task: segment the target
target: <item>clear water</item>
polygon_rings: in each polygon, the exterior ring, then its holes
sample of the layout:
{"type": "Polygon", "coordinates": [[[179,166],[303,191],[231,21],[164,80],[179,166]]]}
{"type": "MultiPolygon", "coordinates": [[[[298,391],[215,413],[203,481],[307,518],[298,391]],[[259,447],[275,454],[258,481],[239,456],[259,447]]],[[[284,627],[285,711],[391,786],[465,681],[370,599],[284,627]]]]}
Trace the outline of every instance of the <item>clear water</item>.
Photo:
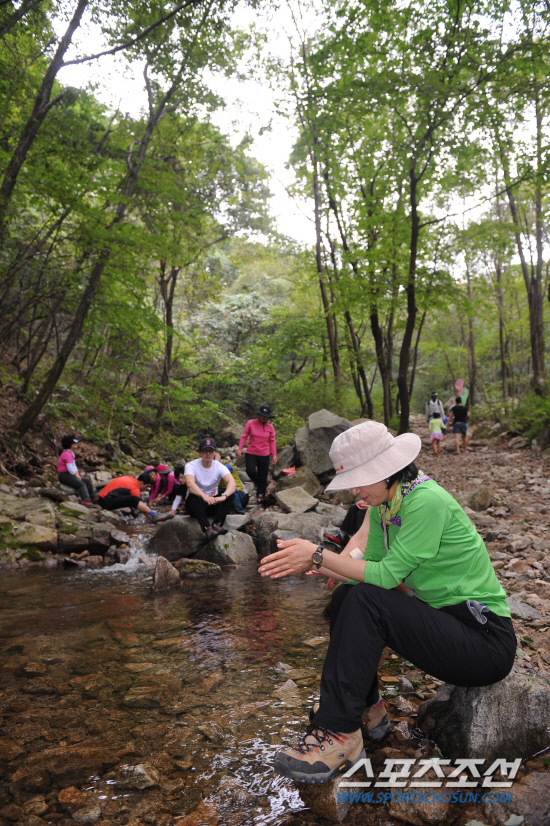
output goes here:
{"type": "Polygon", "coordinates": [[[250,823],[271,826],[290,822],[304,807],[292,783],[276,775],[271,768],[274,753],[303,729],[308,709],[317,692],[326,645],[306,644],[316,637],[328,637],[328,622],[322,616],[328,597],[321,580],[299,577],[273,582],[259,577],[253,564],[225,570],[221,579],[188,581],[179,588],[152,594],[152,569],[136,562],[145,550],[138,545],[131,563],[98,570],[33,568],[3,573],[0,601],[0,655],[3,667],[0,679],[0,768],[4,769],[0,808],[14,805],[38,813],[44,822],[61,822],[76,811],[81,822],[150,823],[166,826],[194,809],[204,799],[200,823],[250,823]],[[157,784],[142,790],[123,784],[124,767],[144,764],[158,771],[157,784]],[[59,801],[59,791],[74,786],[81,791],[74,804],[59,801]],[[273,694],[291,677],[299,687],[281,696],[273,694]]]}

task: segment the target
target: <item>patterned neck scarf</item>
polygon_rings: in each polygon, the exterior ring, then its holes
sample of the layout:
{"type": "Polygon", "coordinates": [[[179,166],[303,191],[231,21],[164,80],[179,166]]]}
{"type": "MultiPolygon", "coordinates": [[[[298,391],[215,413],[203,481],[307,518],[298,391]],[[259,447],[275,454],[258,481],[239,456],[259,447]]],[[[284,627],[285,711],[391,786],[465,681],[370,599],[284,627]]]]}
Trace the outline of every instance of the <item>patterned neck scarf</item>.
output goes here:
{"type": "Polygon", "coordinates": [[[419,471],[418,476],[411,482],[398,485],[391,501],[378,506],[378,511],[381,521],[381,525],[384,530],[391,524],[401,527],[401,519],[398,515],[405,497],[418,485],[426,481],[430,481],[430,477],[419,471]]]}

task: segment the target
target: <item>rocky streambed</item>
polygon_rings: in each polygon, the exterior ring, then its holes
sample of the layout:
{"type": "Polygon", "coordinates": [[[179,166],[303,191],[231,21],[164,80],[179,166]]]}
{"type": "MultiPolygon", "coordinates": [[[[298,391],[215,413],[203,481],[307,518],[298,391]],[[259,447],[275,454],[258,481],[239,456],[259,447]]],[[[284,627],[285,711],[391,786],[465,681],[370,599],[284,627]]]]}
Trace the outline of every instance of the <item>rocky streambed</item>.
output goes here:
{"type": "MultiPolygon", "coordinates": [[[[292,484],[275,492],[277,505],[233,519],[230,532],[193,555],[219,569],[213,578],[187,578],[189,563],[179,557],[201,538],[185,516],[156,527],[127,525],[123,516],[88,511],[72,501],[55,502],[42,490],[0,491],[3,512],[0,528],[5,550],[0,603],[0,824],[153,824],[187,826],[226,824],[321,825],[334,808],[329,800],[324,811],[315,805],[324,795],[300,790],[271,771],[273,754],[301,734],[310,704],[316,697],[328,638],[327,593],[315,577],[268,582],[257,575],[257,553],[268,553],[278,536],[301,535],[315,542],[326,528],[342,520],[344,499],[320,500],[317,476],[301,468],[295,498],[286,494],[292,484]],[[181,581],[168,590],[152,591],[152,566],[138,562],[144,554],[159,554],[177,563],[181,581]],[[58,565],[71,552],[76,568],[58,565]],[[102,567],[106,561],[123,561],[130,546],[127,564],[102,567]],[[35,529],[34,545],[18,541],[35,529]]],[[[528,707],[538,701],[542,720],[550,667],[550,560],[548,459],[536,451],[475,438],[471,455],[434,457],[427,445],[418,464],[458,498],[485,539],[496,572],[508,592],[518,638],[515,684],[528,707]]],[[[489,801],[421,804],[355,801],[341,813],[349,824],[498,824],[544,826],[550,822],[549,738],[539,731],[536,750],[524,754],[506,805],[489,801]]],[[[395,731],[381,746],[366,746],[376,777],[392,761],[417,761],[439,756],[436,745],[418,727],[418,708],[425,700],[442,695],[438,682],[387,650],[378,673],[395,731]]],[[[509,715],[510,696],[503,695],[493,716],[496,728],[520,727],[521,707],[509,715]]],[[[420,417],[416,430],[427,440],[420,417]]]]}

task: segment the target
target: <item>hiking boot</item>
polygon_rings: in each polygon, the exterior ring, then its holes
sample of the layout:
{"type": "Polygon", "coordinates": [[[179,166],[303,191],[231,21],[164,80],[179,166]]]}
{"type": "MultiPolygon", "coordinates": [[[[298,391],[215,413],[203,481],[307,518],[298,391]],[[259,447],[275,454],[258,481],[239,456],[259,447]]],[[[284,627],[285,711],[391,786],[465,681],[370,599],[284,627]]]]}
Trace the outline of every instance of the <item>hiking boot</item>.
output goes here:
{"type": "Polygon", "coordinates": [[[323,782],[346,772],[359,760],[365,758],[361,728],[351,733],[337,733],[312,723],[296,746],[278,752],[275,758],[274,768],[280,774],[295,780],[313,783],[323,782]]]}
{"type": "Polygon", "coordinates": [[[81,504],[91,509],[98,509],[101,507],[97,504],[96,504],[89,500],[81,500],[81,504]]]}
{"type": "Polygon", "coordinates": [[[379,742],[392,732],[392,727],[386,712],[387,703],[379,696],[379,700],[376,704],[366,708],[362,715],[362,721],[363,731],[369,739],[375,742],[379,742]]]}
{"type": "Polygon", "coordinates": [[[212,527],[216,532],[219,535],[224,535],[228,533],[228,529],[226,528],[222,525],[218,523],[213,523],[212,527]]]}
{"type": "Polygon", "coordinates": [[[338,531],[335,533],[331,533],[325,532],[324,536],[326,540],[337,546],[341,548],[346,544],[347,536],[343,531],[338,531]]]}
{"type": "Polygon", "coordinates": [[[214,527],[210,526],[204,530],[204,542],[209,542],[216,538],[218,536],[218,532],[216,531],[214,527]]]}
{"type": "MultiPolygon", "coordinates": [[[[375,742],[379,742],[392,732],[392,727],[385,710],[388,705],[379,695],[379,700],[375,705],[365,708],[361,721],[363,734],[371,740],[375,742]]],[[[315,703],[309,712],[309,718],[312,725],[314,716],[319,708],[319,703],[315,703]]]]}

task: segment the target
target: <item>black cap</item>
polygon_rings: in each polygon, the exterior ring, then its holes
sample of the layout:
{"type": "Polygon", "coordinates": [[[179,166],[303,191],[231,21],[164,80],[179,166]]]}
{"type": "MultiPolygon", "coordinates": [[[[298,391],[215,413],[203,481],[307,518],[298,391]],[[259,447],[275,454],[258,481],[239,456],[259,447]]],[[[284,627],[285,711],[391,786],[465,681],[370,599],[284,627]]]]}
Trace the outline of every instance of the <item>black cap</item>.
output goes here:
{"type": "Polygon", "coordinates": [[[267,418],[273,418],[273,414],[270,405],[266,404],[262,404],[255,412],[257,416],[258,415],[267,418]]]}
{"type": "Polygon", "coordinates": [[[202,439],[199,444],[198,451],[201,452],[206,449],[210,449],[216,452],[216,445],[215,441],[211,437],[207,437],[202,439]]]}
{"type": "Polygon", "coordinates": [[[437,391],[432,391],[431,394],[431,396],[436,396],[438,395],[437,391]]]}

